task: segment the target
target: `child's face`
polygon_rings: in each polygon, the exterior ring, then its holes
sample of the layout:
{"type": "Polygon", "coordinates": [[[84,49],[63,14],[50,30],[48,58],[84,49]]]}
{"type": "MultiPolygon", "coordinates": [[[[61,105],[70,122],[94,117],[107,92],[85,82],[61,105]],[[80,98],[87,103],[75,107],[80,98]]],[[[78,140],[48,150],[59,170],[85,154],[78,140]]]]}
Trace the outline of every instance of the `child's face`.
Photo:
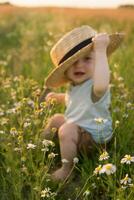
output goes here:
{"type": "Polygon", "coordinates": [[[80,58],[75,62],[71,65],[65,73],[68,79],[75,85],[79,84],[83,82],[88,79],[92,78],[94,69],[94,52],[92,51],[91,53],[84,56],[85,57],[80,58]]]}

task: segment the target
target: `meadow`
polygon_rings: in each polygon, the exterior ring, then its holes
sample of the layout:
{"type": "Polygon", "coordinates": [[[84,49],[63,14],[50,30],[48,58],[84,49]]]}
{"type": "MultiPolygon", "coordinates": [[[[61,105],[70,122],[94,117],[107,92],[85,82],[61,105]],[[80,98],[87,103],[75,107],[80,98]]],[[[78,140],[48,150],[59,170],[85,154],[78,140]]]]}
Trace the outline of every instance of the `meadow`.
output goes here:
{"type": "MultiPolygon", "coordinates": [[[[1,6],[0,9],[0,200],[37,200],[41,199],[58,200],[126,200],[134,200],[134,88],[134,17],[133,10],[129,9],[103,11],[87,10],[55,9],[23,9],[7,6],[1,6]],[[112,95],[111,112],[113,124],[114,139],[107,151],[108,152],[98,151],[91,157],[79,155],[74,161],[74,165],[72,169],[73,173],[63,183],[53,183],[50,178],[50,173],[61,161],[59,144],[55,137],[52,141],[42,139],[41,135],[48,119],[55,113],[64,112],[65,108],[63,105],[58,105],[56,101],[42,102],[39,106],[38,101],[44,86],[44,81],[53,66],[49,53],[52,46],[64,33],[73,28],[84,24],[87,24],[93,27],[99,32],[106,32],[110,33],[117,32],[125,32],[125,37],[124,41],[120,47],[109,59],[109,63],[111,74],[110,86],[112,95]]],[[[64,92],[66,88],[63,87],[53,90],[57,92],[64,92]]],[[[55,136],[56,132],[53,128],[52,132],[55,136]]],[[[102,126],[99,121],[98,125],[102,126]]]]}

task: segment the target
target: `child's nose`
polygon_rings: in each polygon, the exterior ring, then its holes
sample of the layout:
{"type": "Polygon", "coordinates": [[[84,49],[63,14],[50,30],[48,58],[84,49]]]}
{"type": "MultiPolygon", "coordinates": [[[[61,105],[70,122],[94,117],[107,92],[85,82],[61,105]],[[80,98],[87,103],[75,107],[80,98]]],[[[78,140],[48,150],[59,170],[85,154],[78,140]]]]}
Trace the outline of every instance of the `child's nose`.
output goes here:
{"type": "Polygon", "coordinates": [[[75,67],[78,68],[82,66],[84,64],[83,59],[80,59],[75,62],[75,67]]]}

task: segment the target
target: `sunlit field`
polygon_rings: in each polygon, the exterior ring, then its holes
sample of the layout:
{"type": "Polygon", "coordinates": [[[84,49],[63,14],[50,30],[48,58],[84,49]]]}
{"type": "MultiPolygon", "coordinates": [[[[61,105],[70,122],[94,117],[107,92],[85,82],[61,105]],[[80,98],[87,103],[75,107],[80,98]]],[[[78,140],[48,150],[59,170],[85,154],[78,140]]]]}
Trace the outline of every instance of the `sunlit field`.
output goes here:
{"type": "MultiPolygon", "coordinates": [[[[93,10],[53,9],[17,9],[16,7],[2,6],[0,8],[0,200],[46,200],[44,199],[55,200],[134,200],[134,12],[132,9],[106,10],[93,10]],[[52,140],[48,140],[42,139],[41,135],[48,119],[55,113],[64,112],[65,107],[53,100],[47,103],[44,101],[39,105],[38,101],[41,93],[44,87],[44,81],[53,66],[49,53],[51,48],[58,39],[66,32],[73,28],[87,23],[99,32],[106,32],[110,33],[117,32],[122,32],[126,33],[124,41],[118,50],[109,58],[109,63],[111,74],[111,79],[110,84],[112,101],[111,108],[113,124],[114,137],[110,146],[105,153],[101,148],[90,157],[85,155],[79,155],[74,160],[72,171],[68,179],[61,183],[52,182],[50,175],[52,171],[58,167],[61,163],[59,143],[55,136],[57,133],[55,129],[51,129],[54,136],[52,140]]],[[[53,90],[57,92],[64,92],[66,88],[64,87],[53,90]]],[[[102,122],[98,121],[100,127],[102,122]]]]}

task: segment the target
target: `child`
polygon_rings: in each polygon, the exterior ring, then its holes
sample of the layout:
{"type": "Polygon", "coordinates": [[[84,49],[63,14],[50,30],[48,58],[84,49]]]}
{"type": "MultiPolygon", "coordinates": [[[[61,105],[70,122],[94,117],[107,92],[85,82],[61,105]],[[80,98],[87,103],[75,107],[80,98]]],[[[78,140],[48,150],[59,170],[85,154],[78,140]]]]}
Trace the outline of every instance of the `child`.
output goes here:
{"type": "Polygon", "coordinates": [[[69,90],[65,93],[60,93],[50,92],[46,97],[46,102],[52,98],[56,98],[59,103],[65,103],[66,107],[65,114],[56,114],[50,118],[44,131],[44,135],[47,140],[50,136],[52,128],[57,128],[60,146],[61,157],[63,162],[61,168],[57,170],[52,174],[52,178],[56,180],[64,180],[68,175],[73,164],[73,159],[77,156],[79,151],[85,147],[86,151],[91,151],[94,146],[102,143],[102,147],[111,140],[113,135],[112,130],[112,119],[109,112],[110,98],[110,90],[109,88],[110,74],[107,56],[109,56],[120,44],[123,38],[123,33],[117,33],[109,35],[106,33],[97,33],[94,29],[87,25],[83,25],[83,26],[75,28],[71,31],[65,34],[53,47],[50,53],[53,62],[56,67],[48,77],[46,80],[46,87],[51,88],[58,87],[68,83],[70,86],[69,90]]]}

